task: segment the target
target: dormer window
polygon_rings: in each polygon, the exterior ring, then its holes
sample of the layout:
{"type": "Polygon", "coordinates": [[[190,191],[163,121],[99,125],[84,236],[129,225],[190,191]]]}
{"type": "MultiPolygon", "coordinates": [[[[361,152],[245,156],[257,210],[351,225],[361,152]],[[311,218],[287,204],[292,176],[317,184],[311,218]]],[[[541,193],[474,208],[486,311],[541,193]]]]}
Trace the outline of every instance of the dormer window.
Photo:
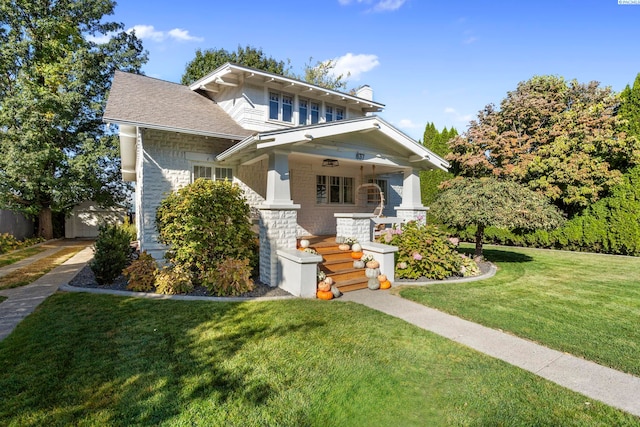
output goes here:
{"type": "Polygon", "coordinates": [[[293,95],[275,92],[269,92],[269,119],[292,123],[293,121],[293,95]]]}
{"type": "Polygon", "coordinates": [[[326,122],[330,122],[334,120],[334,107],[330,106],[326,106],[325,109],[325,118],[326,122]]]}
{"type": "Polygon", "coordinates": [[[310,118],[311,120],[311,124],[315,124],[319,123],[320,115],[320,104],[315,102],[311,102],[310,104],[311,108],[310,118]]]}

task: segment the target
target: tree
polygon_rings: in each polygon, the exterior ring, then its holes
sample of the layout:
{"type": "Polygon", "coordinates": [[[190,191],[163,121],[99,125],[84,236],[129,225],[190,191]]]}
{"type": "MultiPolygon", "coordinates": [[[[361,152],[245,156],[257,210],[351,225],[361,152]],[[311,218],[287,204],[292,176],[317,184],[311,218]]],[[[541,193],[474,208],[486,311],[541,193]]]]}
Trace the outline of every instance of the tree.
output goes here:
{"type": "Polygon", "coordinates": [[[228,62],[246,66],[281,75],[289,75],[288,65],[283,61],[278,61],[272,57],[267,57],[263,52],[261,48],[255,48],[248,45],[244,47],[239,46],[235,52],[230,52],[224,49],[208,49],[204,51],[198,49],[194,59],[189,62],[186,66],[185,72],[181,79],[181,83],[185,85],[189,85],[228,62]]]}
{"type": "Polygon", "coordinates": [[[452,164],[453,174],[471,177],[492,176],[513,180],[543,193],[565,212],[572,216],[607,193],[610,188],[621,181],[622,173],[640,160],[640,145],[638,141],[627,137],[620,129],[620,119],[616,114],[620,99],[608,88],[601,88],[597,82],[582,84],[575,81],[567,83],[563,78],[552,76],[538,76],[519,84],[516,90],[508,93],[498,109],[491,105],[486,106],[470,124],[467,132],[453,139],[450,144],[452,152],[446,157],[452,164]]]}
{"type": "Polygon", "coordinates": [[[640,73],[638,73],[632,87],[627,85],[620,95],[621,103],[619,111],[619,115],[624,121],[621,128],[630,136],[640,139],[640,73]]]}
{"type": "Polygon", "coordinates": [[[2,0],[0,8],[0,206],[38,217],[40,233],[45,238],[52,238],[52,212],[66,212],[74,205],[84,200],[94,200],[104,207],[124,200],[128,189],[120,179],[117,138],[109,133],[101,119],[112,76],[117,68],[136,73],[146,58],[139,40],[132,34],[124,33],[122,24],[102,21],[103,16],[113,13],[115,2],[107,0],[62,1],[2,0]],[[98,44],[87,37],[113,34],[108,42],[98,44]]]}
{"type": "Polygon", "coordinates": [[[549,203],[543,195],[512,181],[500,180],[492,177],[482,178],[457,178],[444,184],[444,190],[431,206],[431,210],[434,216],[445,224],[458,228],[464,228],[471,225],[476,225],[475,242],[475,257],[482,257],[482,246],[485,227],[492,226],[510,229],[527,230],[556,228],[564,222],[564,217],[556,207],[549,203]]]}
{"type": "MultiPolygon", "coordinates": [[[[335,60],[317,61],[315,65],[312,66],[313,58],[310,58],[304,69],[304,75],[298,78],[309,83],[332,90],[345,91],[347,87],[346,78],[347,80],[351,73],[335,75],[334,71],[337,64],[335,60]]],[[[355,93],[355,90],[350,91],[355,93]]]]}
{"type": "MultiPolygon", "coordinates": [[[[445,127],[442,131],[438,131],[433,123],[427,123],[423,136],[422,144],[431,151],[444,158],[450,151],[448,141],[452,138],[458,135],[457,130],[453,127],[449,130],[445,127]]],[[[421,186],[421,193],[423,203],[428,206],[435,200],[440,191],[439,186],[444,181],[453,178],[453,173],[438,170],[422,171],[420,176],[421,186]]],[[[429,223],[431,218],[427,218],[429,223]]]]}

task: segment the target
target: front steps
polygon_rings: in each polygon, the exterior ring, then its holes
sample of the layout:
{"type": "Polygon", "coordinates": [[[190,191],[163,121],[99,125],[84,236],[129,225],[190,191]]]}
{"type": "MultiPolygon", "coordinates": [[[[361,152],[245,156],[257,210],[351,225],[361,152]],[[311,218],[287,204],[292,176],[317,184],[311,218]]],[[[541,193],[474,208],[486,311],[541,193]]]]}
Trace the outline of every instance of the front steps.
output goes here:
{"type": "Polygon", "coordinates": [[[305,238],[310,241],[310,248],[312,248],[322,256],[323,262],[319,264],[319,268],[329,277],[333,278],[335,284],[342,293],[367,288],[367,284],[368,280],[365,274],[365,269],[357,269],[353,268],[353,260],[351,256],[351,251],[343,251],[338,249],[338,245],[335,241],[335,236],[317,236],[305,238]]]}

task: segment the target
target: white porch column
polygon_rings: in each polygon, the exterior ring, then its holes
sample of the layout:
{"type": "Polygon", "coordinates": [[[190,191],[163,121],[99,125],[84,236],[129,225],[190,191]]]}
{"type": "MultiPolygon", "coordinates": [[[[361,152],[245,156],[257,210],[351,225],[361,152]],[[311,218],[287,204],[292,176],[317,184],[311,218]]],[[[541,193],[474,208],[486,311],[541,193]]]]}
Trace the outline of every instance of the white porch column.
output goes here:
{"type": "Polygon", "coordinates": [[[423,205],[421,201],[420,176],[418,170],[410,168],[411,169],[405,169],[404,176],[402,194],[402,202],[400,206],[395,207],[398,217],[407,221],[414,220],[422,223],[426,223],[426,211],[429,209],[423,205]]]}
{"type": "Polygon", "coordinates": [[[278,286],[282,278],[279,275],[277,249],[296,249],[297,210],[301,207],[291,200],[289,173],[288,153],[281,151],[273,151],[269,156],[266,191],[266,201],[259,207],[260,213],[259,232],[260,242],[260,280],[272,287],[278,286]]]}

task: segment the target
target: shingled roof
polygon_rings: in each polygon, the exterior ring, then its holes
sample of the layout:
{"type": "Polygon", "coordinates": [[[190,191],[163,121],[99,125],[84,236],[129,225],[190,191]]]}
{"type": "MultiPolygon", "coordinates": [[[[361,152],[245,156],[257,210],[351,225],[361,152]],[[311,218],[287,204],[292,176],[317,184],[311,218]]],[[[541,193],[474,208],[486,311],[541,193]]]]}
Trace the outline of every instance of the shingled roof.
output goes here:
{"type": "Polygon", "coordinates": [[[213,101],[202,94],[192,91],[186,86],[141,75],[116,71],[103,117],[103,121],[121,124],[129,124],[138,126],[237,139],[241,139],[254,133],[241,127],[220,107],[213,101]]]}

